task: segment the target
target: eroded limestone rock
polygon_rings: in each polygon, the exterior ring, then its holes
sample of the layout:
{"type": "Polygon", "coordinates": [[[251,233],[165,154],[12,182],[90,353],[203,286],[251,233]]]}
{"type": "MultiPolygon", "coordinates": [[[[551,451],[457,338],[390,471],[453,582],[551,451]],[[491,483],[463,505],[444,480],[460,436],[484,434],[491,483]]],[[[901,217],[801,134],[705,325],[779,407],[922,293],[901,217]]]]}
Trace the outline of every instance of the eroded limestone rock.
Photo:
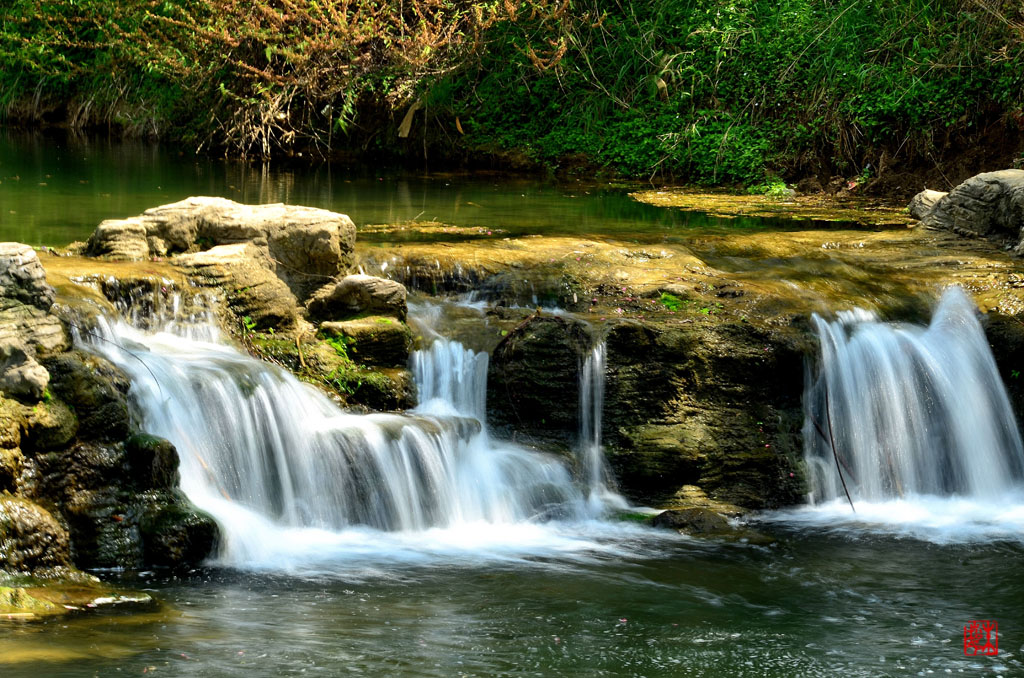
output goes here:
{"type": "Polygon", "coordinates": [[[45,368],[35,361],[23,345],[11,338],[0,340],[0,390],[10,396],[20,399],[32,401],[39,400],[43,396],[50,378],[49,374],[45,368]]]}
{"type": "Polygon", "coordinates": [[[275,266],[266,251],[250,242],[217,246],[208,250],[179,257],[177,263],[189,270],[192,274],[222,289],[225,293],[228,307],[240,319],[248,318],[247,329],[260,331],[271,328],[278,330],[293,327],[297,319],[298,301],[288,286],[274,271],[275,266]]]}
{"type": "Polygon", "coordinates": [[[262,205],[243,205],[223,198],[193,197],[182,201],[153,208],[136,217],[101,222],[87,244],[89,254],[128,259],[138,259],[196,251],[214,246],[250,242],[264,251],[273,263],[275,272],[299,298],[305,298],[325,281],[349,270],[355,238],[355,226],[346,215],[315,208],[280,204],[262,205]]]}
{"type": "Polygon", "coordinates": [[[389,279],[360,274],[347,276],[336,282],[320,288],[307,303],[308,312],[312,318],[328,320],[341,320],[362,313],[372,313],[382,315],[391,315],[404,322],[407,314],[407,292],[404,285],[389,279]]]}
{"type": "Polygon", "coordinates": [[[46,282],[45,272],[34,249],[27,245],[11,242],[0,242],[0,296],[25,304],[32,305],[44,311],[49,309],[55,299],[55,292],[46,282]]]}
{"type": "Polygon", "coordinates": [[[922,223],[931,228],[949,230],[963,235],[986,238],[1013,248],[1017,254],[1024,254],[1024,244],[1021,231],[1024,226],[1024,170],[1010,169],[979,174],[967,180],[942,197],[922,219],[922,223]]]}

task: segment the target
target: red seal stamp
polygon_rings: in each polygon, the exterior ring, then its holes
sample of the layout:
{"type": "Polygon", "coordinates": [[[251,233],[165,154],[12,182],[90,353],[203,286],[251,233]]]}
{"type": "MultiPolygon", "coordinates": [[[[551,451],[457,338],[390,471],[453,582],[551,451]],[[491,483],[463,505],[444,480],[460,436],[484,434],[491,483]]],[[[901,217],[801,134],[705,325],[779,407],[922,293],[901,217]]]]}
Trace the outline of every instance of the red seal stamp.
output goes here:
{"type": "Polygon", "coordinates": [[[964,626],[963,647],[965,656],[994,656],[998,654],[998,622],[991,620],[973,620],[964,626]]]}

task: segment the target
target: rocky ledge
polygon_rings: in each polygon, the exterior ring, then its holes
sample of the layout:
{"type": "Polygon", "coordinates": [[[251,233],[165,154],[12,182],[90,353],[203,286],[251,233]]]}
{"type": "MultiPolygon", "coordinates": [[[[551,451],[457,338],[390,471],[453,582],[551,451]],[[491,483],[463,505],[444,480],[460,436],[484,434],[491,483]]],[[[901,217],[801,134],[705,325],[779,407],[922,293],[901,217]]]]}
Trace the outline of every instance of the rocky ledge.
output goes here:
{"type": "MultiPolygon", "coordinates": [[[[0,242],[0,343],[3,347],[0,362],[0,573],[35,577],[30,581],[75,582],[95,593],[98,581],[79,572],[79,568],[193,568],[209,556],[219,536],[213,519],[195,509],[178,489],[178,455],[171,443],[139,432],[126,399],[128,378],[108,361],[72,348],[67,326],[55,312],[56,291],[48,284],[36,251],[23,245],[0,242]]],[[[31,614],[77,607],[58,603],[47,593],[14,592],[0,587],[0,614],[16,614],[20,605],[29,605],[31,614]]]]}

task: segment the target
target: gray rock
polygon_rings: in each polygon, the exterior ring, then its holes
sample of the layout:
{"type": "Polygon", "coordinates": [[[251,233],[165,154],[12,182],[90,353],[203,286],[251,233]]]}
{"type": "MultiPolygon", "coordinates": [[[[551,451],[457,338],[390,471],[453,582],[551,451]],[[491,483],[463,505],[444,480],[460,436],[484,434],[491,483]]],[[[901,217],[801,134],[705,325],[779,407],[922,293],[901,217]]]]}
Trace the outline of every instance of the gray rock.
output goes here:
{"type": "Polygon", "coordinates": [[[942,192],[929,189],[925,189],[914,196],[908,205],[908,209],[912,217],[919,220],[923,220],[934,208],[937,203],[948,194],[946,192],[942,192]]]}
{"type": "Polygon", "coordinates": [[[407,290],[402,284],[389,279],[359,274],[344,277],[340,281],[324,286],[313,295],[307,304],[307,309],[311,317],[329,320],[339,320],[366,312],[393,316],[404,321],[407,314],[407,290]]]}
{"type": "Polygon", "coordinates": [[[19,399],[37,401],[41,398],[48,384],[50,376],[46,369],[35,361],[23,345],[12,339],[0,340],[0,391],[9,396],[19,399]]]}
{"type": "Polygon", "coordinates": [[[0,296],[26,304],[35,306],[44,311],[49,309],[55,299],[55,291],[46,281],[45,272],[34,249],[27,245],[11,242],[1,242],[0,247],[0,296]]]}
{"type": "Polygon", "coordinates": [[[1024,170],[1001,170],[977,175],[965,181],[936,203],[932,210],[921,220],[926,227],[953,231],[958,234],[975,237],[984,237],[1004,245],[1011,245],[1018,254],[1024,254],[1024,245],[1021,241],[1021,231],[1024,226],[1024,170]]]}
{"type": "Polygon", "coordinates": [[[63,351],[70,347],[70,341],[64,326],[57,317],[34,306],[25,304],[5,298],[0,298],[0,343],[12,341],[22,346],[34,357],[63,351]]]}
{"type": "Polygon", "coordinates": [[[223,198],[193,197],[182,201],[153,208],[134,218],[103,221],[89,239],[88,253],[123,259],[138,259],[202,250],[213,246],[249,242],[262,249],[273,263],[275,272],[302,300],[329,279],[350,269],[355,238],[355,226],[346,215],[315,208],[280,204],[262,205],[243,205],[223,198]]]}

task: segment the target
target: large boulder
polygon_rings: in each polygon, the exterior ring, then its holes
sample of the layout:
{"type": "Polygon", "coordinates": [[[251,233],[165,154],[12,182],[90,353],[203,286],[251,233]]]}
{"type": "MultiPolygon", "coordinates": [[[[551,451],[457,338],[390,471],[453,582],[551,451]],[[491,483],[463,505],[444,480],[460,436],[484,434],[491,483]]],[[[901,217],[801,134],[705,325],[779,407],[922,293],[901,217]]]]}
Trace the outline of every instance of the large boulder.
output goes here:
{"type": "Polygon", "coordinates": [[[977,175],[965,181],[936,202],[933,208],[923,216],[922,223],[928,227],[952,231],[962,235],[986,238],[1013,248],[1019,254],[1024,254],[1024,244],[1021,231],[1024,226],[1024,170],[1002,170],[977,175]]]}
{"type": "Polygon", "coordinates": [[[122,259],[139,259],[207,249],[213,246],[249,242],[263,250],[273,263],[275,273],[303,300],[325,281],[351,269],[356,227],[346,215],[315,208],[280,204],[260,205],[243,205],[223,198],[193,197],[182,201],[149,209],[140,216],[102,222],[89,239],[87,250],[89,254],[122,259]]]}
{"type": "Polygon", "coordinates": [[[404,285],[389,279],[360,274],[346,276],[337,282],[323,286],[307,301],[307,309],[311,318],[327,320],[339,320],[363,313],[372,313],[380,315],[390,315],[404,321],[407,314],[407,292],[404,285]]]}

